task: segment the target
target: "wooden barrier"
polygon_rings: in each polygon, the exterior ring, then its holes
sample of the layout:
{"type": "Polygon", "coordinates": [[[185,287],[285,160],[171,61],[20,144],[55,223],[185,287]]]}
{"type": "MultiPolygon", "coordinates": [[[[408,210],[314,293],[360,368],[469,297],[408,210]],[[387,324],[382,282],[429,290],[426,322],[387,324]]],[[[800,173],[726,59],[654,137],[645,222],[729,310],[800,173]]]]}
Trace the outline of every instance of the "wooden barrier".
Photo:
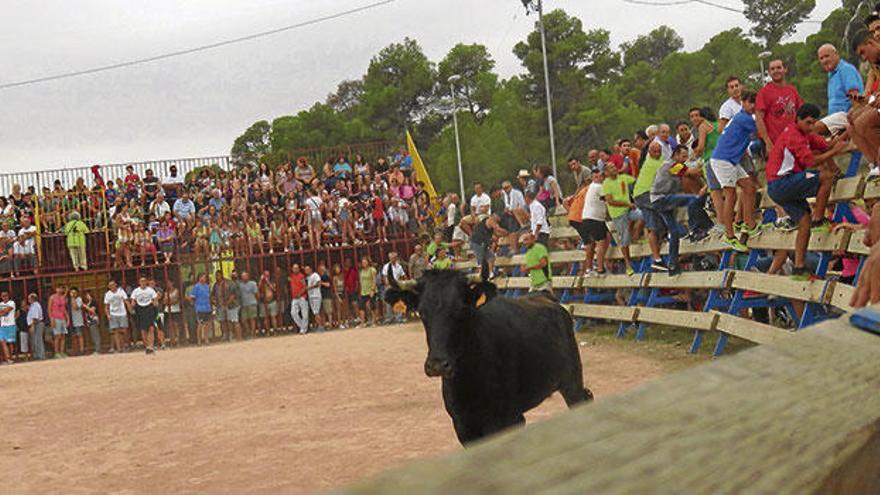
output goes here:
{"type": "MultiPolygon", "coordinates": [[[[727,358],[690,368],[620,396],[602,399],[541,423],[509,431],[466,450],[390,471],[338,493],[366,495],[408,493],[425,495],[458,493],[487,494],[599,493],[604,494],[661,493],[679,494],[762,493],[781,495],[880,493],[880,364],[880,337],[851,327],[844,319],[828,321],[727,358]]],[[[716,325],[724,325],[729,315],[717,314],[716,325]]],[[[637,309],[612,307],[614,312],[637,309]]]]}

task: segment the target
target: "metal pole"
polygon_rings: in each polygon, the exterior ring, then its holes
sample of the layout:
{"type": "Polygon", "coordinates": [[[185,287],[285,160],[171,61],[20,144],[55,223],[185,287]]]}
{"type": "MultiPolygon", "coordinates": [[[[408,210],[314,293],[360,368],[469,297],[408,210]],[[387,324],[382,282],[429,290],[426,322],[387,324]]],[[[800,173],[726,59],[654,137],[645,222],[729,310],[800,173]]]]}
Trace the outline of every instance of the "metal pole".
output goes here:
{"type": "Polygon", "coordinates": [[[557,168],[554,127],[553,121],[552,104],[550,85],[546,43],[545,30],[543,18],[543,4],[542,0],[538,0],[538,9],[540,30],[543,58],[543,63],[545,84],[548,122],[551,154],[551,160],[554,177],[558,177],[557,172],[557,168]]]}
{"type": "Polygon", "coordinates": [[[450,88],[453,105],[453,117],[456,147],[458,171],[460,187],[461,201],[465,201],[465,192],[463,179],[462,162],[460,145],[458,124],[457,123],[457,105],[455,97],[454,83],[450,82],[450,88]]]}

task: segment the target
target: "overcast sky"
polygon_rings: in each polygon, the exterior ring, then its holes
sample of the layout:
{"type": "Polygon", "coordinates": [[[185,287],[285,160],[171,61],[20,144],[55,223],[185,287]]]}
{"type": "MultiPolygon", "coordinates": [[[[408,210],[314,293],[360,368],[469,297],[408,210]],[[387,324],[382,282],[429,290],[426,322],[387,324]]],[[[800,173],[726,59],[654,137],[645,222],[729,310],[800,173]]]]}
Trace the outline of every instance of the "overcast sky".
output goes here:
{"type": "MultiPolygon", "coordinates": [[[[519,0],[398,0],[391,4],[344,18],[218,49],[103,73],[0,90],[0,171],[46,169],[95,164],[227,154],[234,139],[254,121],[297,112],[326,97],[341,80],[359,77],[366,71],[370,58],[385,46],[409,36],[417,39],[431,60],[437,62],[458,42],[486,44],[496,60],[498,71],[504,78],[523,71],[510,49],[533,28],[534,16],[527,17],[519,0]]],[[[146,57],[284,26],[369,4],[375,0],[75,0],[0,0],[0,84],[146,57]]],[[[748,27],[741,15],[699,4],[675,7],[639,7],[620,0],[545,0],[545,9],[561,8],[582,19],[586,28],[608,28],[615,46],[663,24],[671,26],[684,38],[687,50],[697,49],[715,33],[735,26],[748,27]]],[[[839,4],[839,0],[819,0],[811,18],[822,19],[839,4]]],[[[795,40],[819,29],[817,24],[802,24],[795,40]]],[[[715,0],[726,5],[742,7],[737,0],[715,0]]]]}

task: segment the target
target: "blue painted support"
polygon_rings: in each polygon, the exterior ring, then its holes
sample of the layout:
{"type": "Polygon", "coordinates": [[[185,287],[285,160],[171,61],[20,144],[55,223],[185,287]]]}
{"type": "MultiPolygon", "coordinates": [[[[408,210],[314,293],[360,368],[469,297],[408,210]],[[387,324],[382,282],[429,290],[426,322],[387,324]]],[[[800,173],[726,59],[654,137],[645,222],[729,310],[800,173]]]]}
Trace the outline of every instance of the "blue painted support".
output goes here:
{"type": "MultiPolygon", "coordinates": [[[[744,295],[745,291],[736,289],[732,298],[727,312],[732,315],[736,315],[743,309],[750,307],[760,307],[759,304],[750,305],[746,300],[744,295]]],[[[713,353],[714,356],[720,356],[723,352],[728,340],[728,335],[723,332],[719,334],[713,353]]],[[[754,266],[760,255],[763,251],[754,249],[750,251],[744,270],[748,271],[754,266]]]]}
{"type": "MultiPolygon", "coordinates": [[[[560,303],[565,303],[573,301],[575,298],[572,293],[572,290],[567,288],[563,292],[560,298],[560,303]]],[[[580,264],[579,262],[572,263],[572,267],[569,272],[569,276],[577,276],[580,264]]]]}
{"type": "Polygon", "coordinates": [[[846,177],[854,177],[858,173],[858,169],[862,158],[862,152],[852,152],[851,159],[846,173],[846,177]]]}
{"type": "MultiPolygon", "coordinates": [[[[828,314],[823,305],[814,303],[806,303],[804,309],[803,313],[797,327],[799,330],[828,318],[828,314]]],[[[838,223],[844,220],[851,222],[856,222],[855,218],[848,204],[844,203],[837,203],[831,222],[838,223]]],[[[823,251],[820,255],[820,260],[816,271],[816,275],[823,278],[826,276],[828,268],[833,257],[833,253],[823,251]]],[[[828,287],[827,281],[822,293],[824,294],[828,287]]],[[[858,167],[858,162],[856,162],[856,171],[858,167]]],[[[852,160],[849,168],[852,168],[852,160]]]]}
{"type": "MultiPolygon", "coordinates": [[[[721,296],[722,289],[727,287],[729,278],[733,273],[728,268],[733,251],[729,250],[723,252],[719,269],[725,273],[719,288],[710,290],[704,303],[703,312],[707,312],[717,308],[727,308],[730,302],[721,296]]],[[[701,330],[695,330],[695,332],[689,352],[693,354],[697,353],[701,346],[705,332],[701,330]]]]}
{"type": "MultiPolygon", "coordinates": [[[[641,287],[645,285],[645,278],[650,271],[651,270],[645,271],[643,269],[646,263],[648,268],[650,267],[650,257],[648,257],[639,262],[639,271],[641,274],[639,286],[641,287]]],[[[638,306],[640,299],[641,288],[633,289],[627,302],[628,307],[638,306]]],[[[626,334],[627,329],[634,325],[632,322],[620,322],[617,334],[617,338],[624,338],[626,334]]]]}

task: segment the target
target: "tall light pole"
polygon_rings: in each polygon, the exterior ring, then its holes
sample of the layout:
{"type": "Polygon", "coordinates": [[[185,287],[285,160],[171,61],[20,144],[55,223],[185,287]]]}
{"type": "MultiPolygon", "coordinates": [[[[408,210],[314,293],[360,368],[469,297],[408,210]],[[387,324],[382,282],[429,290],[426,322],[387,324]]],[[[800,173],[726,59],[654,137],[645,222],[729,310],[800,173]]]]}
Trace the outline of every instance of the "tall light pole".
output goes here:
{"type": "Polygon", "coordinates": [[[521,0],[528,12],[533,8],[536,8],[539,18],[539,25],[541,40],[546,97],[548,124],[551,154],[551,160],[554,176],[558,178],[557,171],[557,167],[555,141],[555,137],[552,108],[552,102],[549,75],[545,29],[543,17],[543,0],[521,0]],[[536,2],[536,7],[532,4],[536,2]]]}
{"type": "Polygon", "coordinates": [[[461,79],[461,75],[451,75],[448,79],[453,106],[452,112],[453,116],[455,138],[457,158],[457,163],[460,187],[460,201],[465,201],[464,183],[463,178],[459,131],[457,121],[457,105],[455,95],[455,89],[454,84],[461,79]]]}
{"type": "Polygon", "coordinates": [[[761,76],[760,82],[762,85],[767,83],[767,76],[764,69],[764,60],[773,54],[769,51],[765,51],[758,54],[758,57],[760,61],[761,72],[761,76]]]}

